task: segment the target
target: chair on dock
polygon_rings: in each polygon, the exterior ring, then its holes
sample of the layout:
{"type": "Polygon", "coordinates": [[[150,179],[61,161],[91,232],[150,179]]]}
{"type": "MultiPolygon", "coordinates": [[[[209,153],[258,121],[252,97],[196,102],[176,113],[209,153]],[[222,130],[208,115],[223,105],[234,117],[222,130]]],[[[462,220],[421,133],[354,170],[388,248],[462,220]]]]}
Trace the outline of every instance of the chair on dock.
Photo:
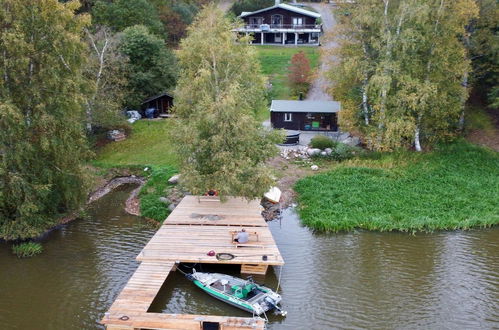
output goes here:
{"type": "Polygon", "coordinates": [[[240,231],[230,231],[231,237],[231,243],[235,245],[237,247],[235,248],[242,247],[255,247],[264,248],[264,246],[263,245],[258,243],[259,241],[259,237],[258,232],[254,231],[253,232],[249,231],[245,231],[248,233],[249,237],[249,241],[245,243],[241,243],[234,241],[235,237],[239,232],[240,231]],[[256,241],[252,242],[251,239],[252,237],[256,238],[256,241]]]}

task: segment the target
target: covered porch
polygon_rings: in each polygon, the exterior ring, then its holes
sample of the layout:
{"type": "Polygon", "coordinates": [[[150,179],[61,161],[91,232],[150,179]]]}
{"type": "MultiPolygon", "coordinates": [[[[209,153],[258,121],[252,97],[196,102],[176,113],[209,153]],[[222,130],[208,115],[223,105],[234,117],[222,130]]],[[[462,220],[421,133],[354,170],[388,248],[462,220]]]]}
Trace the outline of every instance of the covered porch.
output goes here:
{"type": "Polygon", "coordinates": [[[250,34],[253,36],[252,44],[259,45],[284,45],[282,46],[291,45],[306,45],[319,46],[319,32],[254,32],[250,34]]]}

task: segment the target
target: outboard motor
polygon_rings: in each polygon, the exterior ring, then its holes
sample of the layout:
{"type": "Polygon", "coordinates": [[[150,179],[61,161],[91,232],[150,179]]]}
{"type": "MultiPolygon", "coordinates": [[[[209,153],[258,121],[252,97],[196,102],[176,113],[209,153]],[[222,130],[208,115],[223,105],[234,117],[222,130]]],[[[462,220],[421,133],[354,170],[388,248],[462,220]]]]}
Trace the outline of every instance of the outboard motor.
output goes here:
{"type": "Polygon", "coordinates": [[[265,300],[265,302],[269,304],[274,310],[274,313],[277,315],[286,316],[287,314],[287,312],[282,310],[280,307],[278,307],[274,300],[269,297],[266,297],[265,300]]]}

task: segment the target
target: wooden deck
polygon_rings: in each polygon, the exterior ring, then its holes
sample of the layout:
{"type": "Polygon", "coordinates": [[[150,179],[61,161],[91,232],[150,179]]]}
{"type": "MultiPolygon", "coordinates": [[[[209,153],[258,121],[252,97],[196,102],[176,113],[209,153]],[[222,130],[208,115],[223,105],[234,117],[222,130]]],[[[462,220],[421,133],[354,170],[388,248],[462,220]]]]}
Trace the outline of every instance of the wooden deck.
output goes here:
{"type": "Polygon", "coordinates": [[[241,264],[241,271],[245,273],[265,274],[269,265],[283,265],[284,261],[265,221],[261,215],[261,208],[258,201],[248,201],[238,198],[230,198],[226,203],[222,203],[215,197],[204,197],[186,196],[164,222],[161,227],[136,258],[142,262],[101,322],[111,330],[134,329],[203,329],[203,322],[218,323],[221,330],[250,329],[264,329],[265,323],[263,319],[201,315],[186,315],[155,313],[147,312],[150,306],[170,272],[175,270],[175,263],[241,264]],[[232,242],[232,231],[247,227],[252,233],[249,244],[239,247],[232,242]],[[220,253],[230,253],[236,255],[234,259],[226,261],[218,261],[215,256],[206,255],[211,250],[220,253]]]}
{"type": "Polygon", "coordinates": [[[284,262],[266,222],[261,215],[261,208],[258,201],[249,201],[232,197],[225,203],[220,203],[216,197],[204,197],[186,196],[169,216],[154,236],[137,257],[139,261],[159,262],[168,261],[192,263],[258,264],[263,265],[283,265],[284,262]],[[242,228],[251,228],[247,231],[258,232],[258,241],[251,235],[249,244],[239,248],[232,241],[232,231],[242,228]],[[215,256],[208,256],[207,253],[212,250],[218,253],[230,253],[238,257],[228,261],[218,261],[215,256]],[[262,260],[263,255],[267,255],[267,260],[262,260]]]}

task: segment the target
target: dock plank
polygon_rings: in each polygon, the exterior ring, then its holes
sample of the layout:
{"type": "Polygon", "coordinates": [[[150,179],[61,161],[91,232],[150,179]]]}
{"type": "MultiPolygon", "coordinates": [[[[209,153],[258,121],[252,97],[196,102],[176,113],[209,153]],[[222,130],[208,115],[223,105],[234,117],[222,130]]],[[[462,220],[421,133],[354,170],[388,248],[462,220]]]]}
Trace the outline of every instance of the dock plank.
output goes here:
{"type": "Polygon", "coordinates": [[[261,215],[262,209],[257,199],[249,201],[239,198],[228,198],[227,203],[221,203],[217,197],[208,197],[186,196],[178,205],[139,254],[137,258],[141,263],[112,305],[102,321],[110,330],[135,329],[141,328],[166,330],[171,329],[197,330],[202,328],[202,322],[216,322],[225,330],[248,329],[265,329],[265,320],[258,318],[246,318],[221,316],[150,313],[148,309],[165,281],[177,262],[191,263],[234,264],[243,265],[244,271],[264,274],[269,265],[283,265],[284,261],[266,222],[261,215]],[[232,233],[246,227],[256,234],[247,245],[238,247],[232,240],[232,233]],[[236,256],[233,260],[217,260],[215,256],[206,255],[211,250],[220,253],[230,253],[236,256]],[[267,260],[262,260],[265,254],[267,260]]]}
{"type": "Polygon", "coordinates": [[[230,317],[224,316],[198,315],[174,314],[133,312],[127,315],[128,320],[124,321],[119,319],[124,315],[121,314],[111,313],[101,321],[107,326],[112,325],[119,326],[124,329],[142,328],[153,329],[162,329],[175,330],[179,329],[186,330],[200,330],[203,322],[215,322],[221,324],[221,329],[228,330],[260,329],[264,329],[265,323],[264,319],[258,318],[230,317]]]}

